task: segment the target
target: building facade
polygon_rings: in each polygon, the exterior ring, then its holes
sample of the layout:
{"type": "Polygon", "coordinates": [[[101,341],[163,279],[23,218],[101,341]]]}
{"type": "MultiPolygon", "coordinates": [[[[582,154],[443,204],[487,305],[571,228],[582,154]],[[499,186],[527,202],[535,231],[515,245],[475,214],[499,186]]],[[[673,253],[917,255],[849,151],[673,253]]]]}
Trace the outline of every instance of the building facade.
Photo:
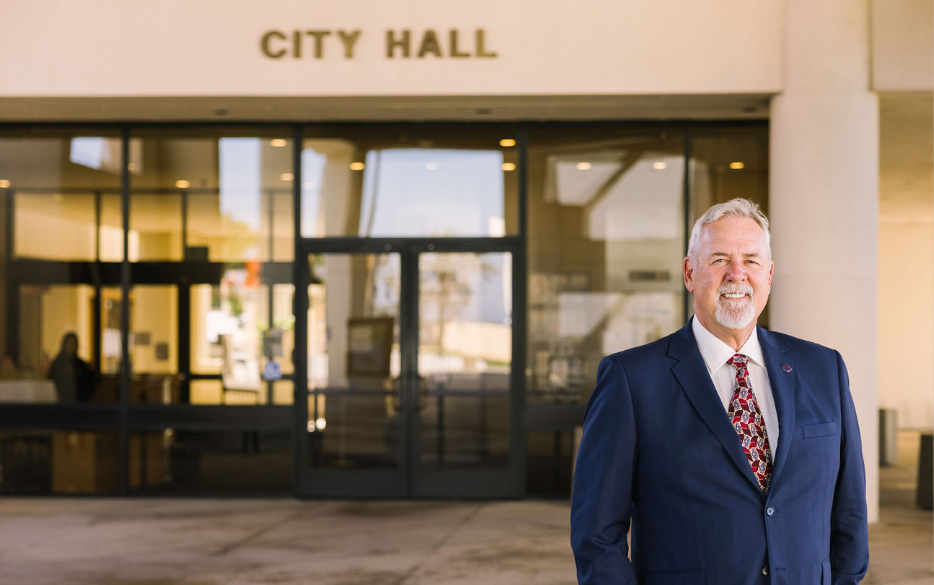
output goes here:
{"type": "Polygon", "coordinates": [[[847,361],[863,432],[872,513],[876,511],[877,406],[896,408],[904,425],[922,429],[933,424],[931,372],[898,373],[905,338],[912,358],[928,360],[932,349],[932,261],[912,272],[908,293],[897,271],[907,259],[921,267],[932,248],[931,160],[932,18],[930,2],[781,1],[510,3],[479,2],[453,8],[420,0],[382,3],[181,3],[35,2],[6,9],[10,29],[0,44],[0,191],[3,195],[3,381],[0,435],[4,493],[272,493],[340,497],[514,497],[568,491],[574,439],[600,356],[660,338],[685,324],[692,305],[679,276],[690,226],[710,204],[743,195],[759,202],[772,218],[775,285],[764,325],[838,348],[847,361]]]}

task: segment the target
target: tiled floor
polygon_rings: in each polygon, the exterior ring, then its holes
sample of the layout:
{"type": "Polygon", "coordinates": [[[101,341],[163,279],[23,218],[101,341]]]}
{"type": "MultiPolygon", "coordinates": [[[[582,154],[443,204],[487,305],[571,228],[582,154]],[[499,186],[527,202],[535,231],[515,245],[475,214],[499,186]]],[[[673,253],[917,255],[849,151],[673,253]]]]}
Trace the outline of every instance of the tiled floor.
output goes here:
{"type": "MultiPolygon", "coordinates": [[[[191,585],[248,584],[405,585],[503,584],[570,585],[575,583],[575,570],[568,542],[568,503],[535,500],[502,502],[363,501],[116,499],[11,499],[0,499],[0,582],[4,585],[37,585],[66,583],[76,585],[191,585]]],[[[882,470],[882,509],[880,522],[870,528],[872,568],[864,583],[895,585],[930,585],[934,580],[934,543],[931,512],[914,507],[913,477],[917,463],[917,434],[902,433],[899,465],[882,470]]]]}

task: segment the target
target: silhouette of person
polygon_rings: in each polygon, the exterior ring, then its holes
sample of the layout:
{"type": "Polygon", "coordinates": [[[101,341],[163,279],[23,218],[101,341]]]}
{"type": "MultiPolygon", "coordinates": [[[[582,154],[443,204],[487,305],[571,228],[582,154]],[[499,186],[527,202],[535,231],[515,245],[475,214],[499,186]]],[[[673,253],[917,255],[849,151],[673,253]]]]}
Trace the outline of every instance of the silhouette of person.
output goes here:
{"type": "Polygon", "coordinates": [[[52,362],[47,373],[47,378],[53,381],[58,395],[59,402],[67,404],[89,401],[94,392],[97,379],[96,373],[87,362],[78,357],[78,339],[76,333],[68,332],[63,337],[60,350],[52,362]]]}

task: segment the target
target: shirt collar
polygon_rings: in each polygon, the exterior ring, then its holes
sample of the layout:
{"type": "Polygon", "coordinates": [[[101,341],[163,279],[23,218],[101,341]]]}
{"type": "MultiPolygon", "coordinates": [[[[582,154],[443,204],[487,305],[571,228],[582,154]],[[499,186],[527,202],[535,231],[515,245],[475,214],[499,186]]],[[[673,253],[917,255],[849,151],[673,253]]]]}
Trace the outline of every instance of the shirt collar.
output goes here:
{"type": "Polygon", "coordinates": [[[692,320],[692,328],[697,344],[708,370],[711,374],[724,365],[736,353],[743,354],[756,364],[764,367],[764,359],[757,333],[758,327],[754,328],[750,336],[739,351],[735,351],[728,345],[705,328],[695,316],[692,320]]]}

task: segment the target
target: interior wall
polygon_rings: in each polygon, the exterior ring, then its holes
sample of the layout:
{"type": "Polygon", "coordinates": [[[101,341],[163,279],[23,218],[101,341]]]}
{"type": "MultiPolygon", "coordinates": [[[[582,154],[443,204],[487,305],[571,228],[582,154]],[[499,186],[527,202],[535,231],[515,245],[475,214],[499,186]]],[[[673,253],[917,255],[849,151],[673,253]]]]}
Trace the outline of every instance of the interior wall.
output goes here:
{"type": "Polygon", "coordinates": [[[899,429],[931,429],[934,425],[934,370],[931,359],[934,354],[934,218],[934,100],[931,92],[880,94],[880,209],[878,267],[878,371],[879,407],[896,409],[899,429]]]}

